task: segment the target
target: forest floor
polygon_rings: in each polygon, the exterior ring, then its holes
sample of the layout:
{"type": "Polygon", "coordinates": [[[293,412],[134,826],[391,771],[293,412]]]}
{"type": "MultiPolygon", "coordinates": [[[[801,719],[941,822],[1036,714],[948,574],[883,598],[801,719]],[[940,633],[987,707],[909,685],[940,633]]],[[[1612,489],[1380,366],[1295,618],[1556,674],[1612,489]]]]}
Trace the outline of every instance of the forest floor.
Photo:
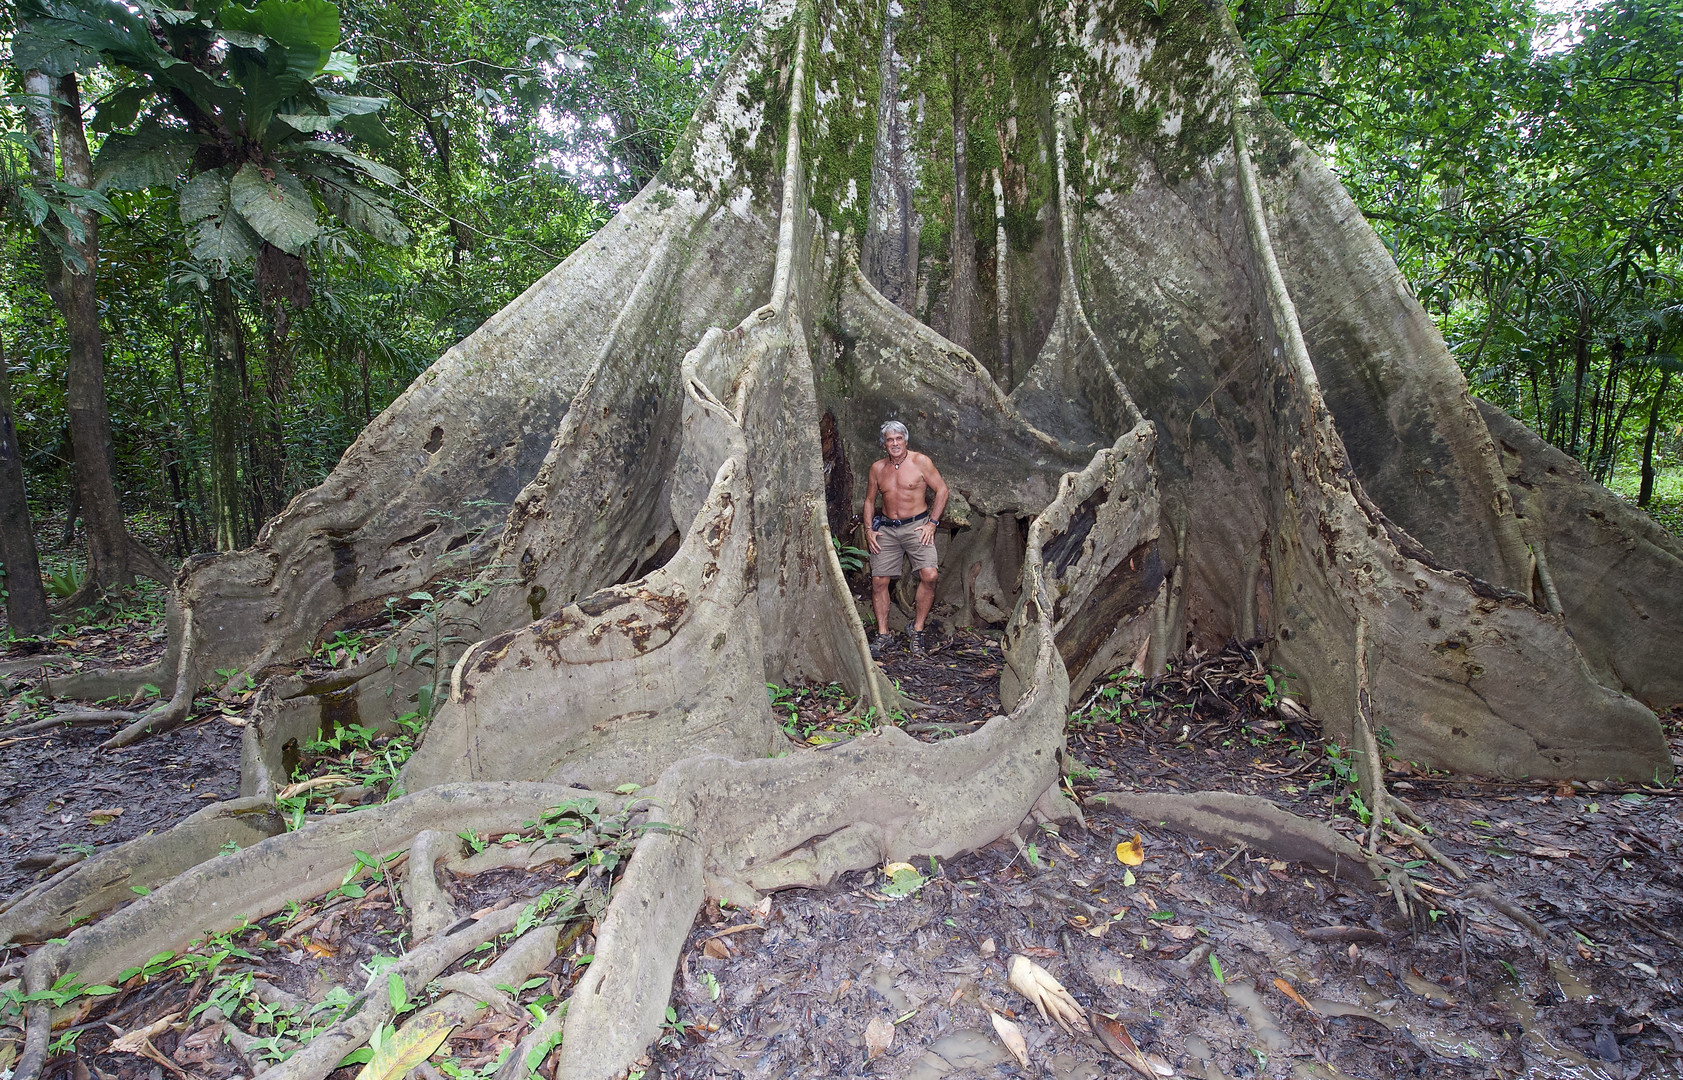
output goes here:
{"type": "MultiPolygon", "coordinates": [[[[1065,783],[1086,805],[1086,825],[1073,822],[956,858],[850,873],[828,890],[789,890],[751,911],[704,909],[683,954],[665,1034],[643,1073],[687,1080],[870,1076],[925,1080],[1024,1075],[1076,1080],[1132,1074],[1100,1041],[1047,1023],[1005,982],[1008,958],[1023,954],[1052,972],[1103,1027],[1118,1023],[1141,1049],[1137,1067],[1192,1077],[1683,1077],[1683,786],[1503,782],[1448,776],[1392,760],[1388,781],[1431,824],[1439,848],[1558,935],[1547,946],[1500,913],[1464,896],[1448,875],[1389,836],[1388,854],[1409,864],[1431,906],[1411,925],[1383,898],[1260,852],[1222,848],[1102,809],[1095,792],[1224,790],[1259,795],[1360,838],[1348,761],[1271,707],[1290,680],[1238,649],[1187,658],[1162,681],[1116,678],[1092,690],[1072,713],[1065,783]],[[1030,1066],[1020,1067],[995,1034],[993,1015],[1019,1024],[1030,1066]]],[[[48,1080],[223,1080],[246,1076],[336,1019],[363,985],[369,959],[401,949],[406,922],[386,880],[402,867],[393,861],[328,894],[127,974],[113,993],[66,999],[48,1080]]],[[[0,897],[93,850],[172,823],[238,788],[238,742],[249,701],[199,700],[193,725],[114,753],[95,750],[106,729],[59,729],[34,738],[5,734],[50,707],[33,677],[12,672],[0,723],[0,897]]],[[[899,722],[926,741],[964,734],[998,712],[998,642],[960,629],[917,656],[895,647],[883,662],[906,694],[930,706],[899,722]]],[[[516,990],[512,1006],[453,1033],[423,1075],[489,1080],[512,1047],[579,977],[593,946],[590,918],[573,922],[556,961],[516,990]]],[[[607,856],[522,869],[440,873],[460,913],[478,912],[606,875],[624,854],[626,838],[582,806],[566,820],[586,823],[607,856]]],[[[63,656],[57,666],[147,659],[159,649],[157,605],[145,595],[41,647],[63,656]]],[[[853,737],[864,729],[836,687],[770,687],[773,704],[793,740],[816,745],[853,737]]],[[[407,732],[315,746],[307,769],[364,776],[413,737],[407,732]]],[[[473,838],[492,857],[544,832],[541,821],[517,836],[473,838]]],[[[320,790],[298,798],[299,809],[349,811],[320,790]]],[[[17,974],[26,949],[0,950],[0,985],[17,974]]],[[[1683,765],[1683,713],[1663,718],[1683,765]]],[[[17,1053],[0,1033],[0,1075],[17,1053]]],[[[472,970],[490,957],[482,952],[450,969],[472,970]]],[[[25,656],[17,644],[0,649],[0,663],[25,656]]]]}

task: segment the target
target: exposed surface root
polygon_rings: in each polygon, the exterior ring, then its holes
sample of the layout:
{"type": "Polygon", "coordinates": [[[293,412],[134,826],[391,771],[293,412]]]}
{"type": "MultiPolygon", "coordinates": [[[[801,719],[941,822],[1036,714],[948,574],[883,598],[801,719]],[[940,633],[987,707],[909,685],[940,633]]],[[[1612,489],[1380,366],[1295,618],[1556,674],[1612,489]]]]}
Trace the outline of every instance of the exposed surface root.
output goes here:
{"type": "Polygon", "coordinates": [[[428,829],[417,834],[409,852],[404,898],[411,913],[412,938],[419,944],[449,928],[456,920],[454,905],[437,881],[437,867],[439,862],[459,853],[462,842],[455,834],[428,829]]]}
{"type": "MultiPolygon", "coordinates": [[[[363,1044],[394,1014],[392,995],[388,990],[390,979],[401,979],[406,996],[419,996],[427,984],[462,956],[514,928],[522,913],[522,906],[517,902],[490,913],[462,929],[415,948],[372,979],[354,1001],[349,1016],[316,1037],[283,1062],[258,1075],[267,1080],[323,1080],[345,1055],[363,1044]]],[[[548,942],[553,950],[554,932],[550,928],[548,942]]]]}
{"type": "Polygon", "coordinates": [[[1323,823],[1287,812],[1267,799],[1227,792],[1207,792],[1181,795],[1156,792],[1101,792],[1088,797],[1088,801],[1139,819],[1155,821],[1219,845],[1243,845],[1284,859],[1307,863],[1338,878],[1370,889],[1383,890],[1389,887],[1388,866],[1371,858],[1361,847],[1323,823]]]}
{"type": "Polygon", "coordinates": [[[74,867],[73,871],[21,895],[0,916],[0,945],[10,941],[42,941],[134,897],[136,890],[152,890],[212,858],[230,844],[244,849],[282,831],[282,823],[269,800],[241,799],[211,804],[164,833],[140,837],[103,851],[74,867]]]}

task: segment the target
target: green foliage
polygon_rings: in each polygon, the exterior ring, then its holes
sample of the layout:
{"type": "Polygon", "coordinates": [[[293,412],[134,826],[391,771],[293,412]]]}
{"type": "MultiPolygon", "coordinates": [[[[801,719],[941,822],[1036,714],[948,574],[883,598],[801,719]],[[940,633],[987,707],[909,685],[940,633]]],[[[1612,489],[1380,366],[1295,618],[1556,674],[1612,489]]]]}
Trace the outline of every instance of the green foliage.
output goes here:
{"type": "Polygon", "coordinates": [[[158,512],[177,557],[210,545],[209,402],[214,281],[224,276],[248,347],[243,359],[236,540],[243,542],[294,493],[320,481],[360,430],[431,363],[583,242],[645,178],[647,160],[659,160],[745,27],[750,10],[741,0],[709,0],[672,9],[659,4],[585,5],[563,2],[453,5],[267,0],[257,6],[118,4],[113,0],[47,0],[0,11],[0,26],[24,61],[80,72],[95,159],[95,191],[30,181],[17,68],[0,69],[8,83],[0,97],[0,336],[12,372],[20,440],[36,515],[64,510],[69,484],[64,330],[44,288],[38,224],[54,220],[79,230],[74,208],[102,214],[100,284],[118,486],[129,508],[158,512]],[[266,241],[307,266],[309,306],[290,313],[285,339],[248,268],[266,241]]]}
{"type": "Polygon", "coordinates": [[[1635,495],[1638,466],[1651,437],[1658,471],[1683,465],[1683,396],[1663,380],[1667,359],[1683,351],[1677,323],[1683,190],[1674,159],[1683,136],[1676,72],[1683,69],[1683,25],[1675,3],[1631,0],[1541,6],[1526,0],[1486,0],[1460,5],[1388,5],[1369,0],[1322,0],[1307,7],[1282,0],[1238,0],[1234,17],[1252,49],[1263,93],[1276,114],[1325,156],[1389,247],[1425,308],[1435,316],[1475,392],[1515,414],[1605,482],[1623,470],[1635,495]]]}
{"type": "Polygon", "coordinates": [[[838,538],[832,537],[832,541],[837,554],[840,565],[844,573],[853,573],[863,570],[867,564],[869,554],[866,550],[850,545],[846,545],[838,538]]]}

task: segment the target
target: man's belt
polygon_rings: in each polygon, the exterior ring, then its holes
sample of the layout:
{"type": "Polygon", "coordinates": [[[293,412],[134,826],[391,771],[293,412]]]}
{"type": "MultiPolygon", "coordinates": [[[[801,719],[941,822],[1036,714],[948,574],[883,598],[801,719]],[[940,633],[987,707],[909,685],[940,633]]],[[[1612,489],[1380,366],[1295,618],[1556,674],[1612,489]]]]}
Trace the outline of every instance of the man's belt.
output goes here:
{"type": "Polygon", "coordinates": [[[926,510],[912,517],[901,519],[888,518],[881,515],[876,515],[873,522],[873,529],[880,529],[885,526],[898,527],[923,521],[929,519],[929,512],[926,510]]]}

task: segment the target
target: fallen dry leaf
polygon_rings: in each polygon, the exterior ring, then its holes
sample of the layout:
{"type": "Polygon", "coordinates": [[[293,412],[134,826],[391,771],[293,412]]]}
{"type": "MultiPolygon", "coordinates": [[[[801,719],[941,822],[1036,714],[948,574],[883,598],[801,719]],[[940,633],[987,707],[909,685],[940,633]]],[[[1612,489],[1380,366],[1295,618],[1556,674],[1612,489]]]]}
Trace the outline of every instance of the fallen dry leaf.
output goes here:
{"type": "Polygon", "coordinates": [[[1058,841],[1058,847],[1069,859],[1079,859],[1079,853],[1067,844],[1062,841],[1058,841]]]}
{"type": "Polygon", "coordinates": [[[1054,1021],[1067,1033],[1073,1033],[1072,1027],[1089,1032],[1090,1027],[1081,1007],[1068,992],[1048,971],[1024,955],[1013,955],[1008,962],[1008,984],[1034,1004],[1044,1019],[1054,1021]]]}
{"type": "Polygon", "coordinates": [[[125,807],[117,807],[97,808],[87,812],[87,816],[92,824],[105,824],[119,817],[125,812],[125,807]]]}
{"type": "Polygon", "coordinates": [[[997,946],[995,940],[991,937],[983,940],[979,947],[979,953],[984,958],[991,958],[997,953],[997,946]]]}
{"type": "Polygon", "coordinates": [[[989,1015],[996,1033],[1003,1044],[1025,1070],[1030,1067],[1026,1041],[1018,1025],[996,1013],[990,1011],[989,1015]]]}
{"type": "Polygon", "coordinates": [[[871,1020],[865,1029],[864,1036],[868,1060],[873,1060],[885,1053],[892,1045],[895,1033],[895,1027],[891,1020],[879,1014],[871,1020]]]}
{"type": "Polygon", "coordinates": [[[1273,981],[1274,985],[1284,994],[1298,1005],[1311,1013],[1316,1012],[1295,989],[1289,982],[1282,978],[1276,977],[1273,981]]]}
{"type": "Polygon", "coordinates": [[[177,1011],[166,1015],[141,1028],[137,1028],[123,1034],[109,1044],[108,1052],[140,1054],[143,1046],[154,1036],[160,1034],[169,1029],[171,1025],[181,1013],[177,1011]]]}
{"type": "Polygon", "coordinates": [[[1194,927],[1171,924],[1158,927],[1176,940],[1184,941],[1190,939],[1197,933],[1194,927]]]}
{"type": "Polygon", "coordinates": [[[1153,1077],[1154,1071],[1131,1037],[1126,1028],[1120,1021],[1094,1010],[1091,1014],[1092,1027],[1105,1049],[1144,1076],[1153,1077]]]}
{"type": "Polygon", "coordinates": [[[1131,841],[1123,841],[1117,845],[1116,854],[1120,863],[1129,866],[1138,866],[1144,863],[1143,842],[1141,835],[1136,833],[1131,841]]]}
{"type": "Polygon", "coordinates": [[[333,946],[314,941],[305,944],[305,951],[318,958],[325,959],[332,958],[337,954],[333,946]]]}
{"type": "Polygon", "coordinates": [[[727,945],[721,940],[714,938],[708,938],[703,945],[703,951],[706,956],[717,959],[729,959],[731,952],[727,945]]]}
{"type": "Polygon", "coordinates": [[[1530,854],[1539,857],[1555,859],[1562,859],[1569,858],[1577,853],[1572,850],[1549,846],[1536,846],[1531,849],[1530,854]]]}
{"type": "Polygon", "coordinates": [[[444,1013],[427,1011],[384,1040],[377,1051],[358,1074],[357,1080],[398,1080],[427,1060],[448,1038],[456,1026],[444,1013]]]}

